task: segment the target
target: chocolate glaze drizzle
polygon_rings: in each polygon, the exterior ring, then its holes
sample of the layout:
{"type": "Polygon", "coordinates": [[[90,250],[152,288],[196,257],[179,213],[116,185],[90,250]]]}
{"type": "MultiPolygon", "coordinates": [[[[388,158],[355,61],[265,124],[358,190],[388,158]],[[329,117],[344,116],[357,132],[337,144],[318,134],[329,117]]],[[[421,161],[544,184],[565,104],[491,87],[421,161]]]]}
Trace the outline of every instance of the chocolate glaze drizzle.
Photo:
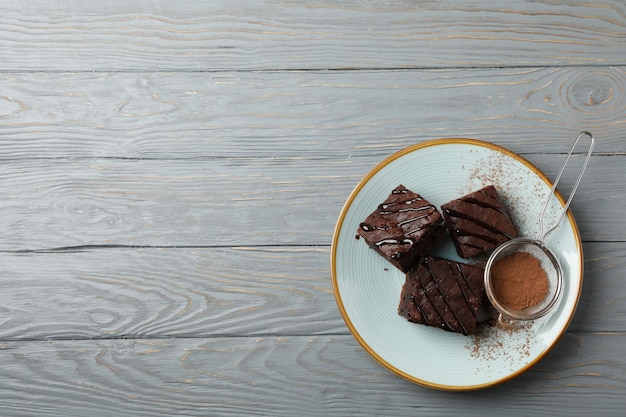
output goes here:
{"type": "MultiPolygon", "coordinates": [[[[469,222],[476,224],[489,231],[495,234],[500,235],[508,239],[515,237],[506,233],[502,230],[494,226],[484,222],[479,219],[470,216],[448,208],[443,210],[447,215],[454,218],[466,220],[469,222]]],[[[492,238],[484,234],[473,233],[465,229],[455,228],[455,233],[460,236],[473,236],[487,241],[491,243],[498,243],[502,240],[492,238]]],[[[497,210],[501,213],[504,213],[500,210],[497,210]]]]}
{"type": "Polygon", "coordinates": [[[458,252],[460,256],[465,257],[475,256],[515,237],[517,234],[504,206],[500,200],[496,189],[492,186],[489,186],[441,206],[445,220],[458,252]]]}
{"type": "Polygon", "coordinates": [[[406,273],[410,267],[434,245],[435,241],[443,235],[443,219],[438,209],[422,196],[407,189],[402,185],[398,185],[382,203],[359,224],[357,234],[364,238],[368,245],[390,261],[395,266],[406,273]]]}
{"type": "Polygon", "coordinates": [[[406,281],[403,291],[403,302],[399,307],[398,313],[413,322],[467,335],[473,332],[476,324],[478,309],[481,303],[481,299],[476,293],[481,293],[482,273],[480,269],[474,277],[477,282],[473,282],[464,270],[461,264],[443,259],[426,257],[418,266],[407,274],[406,281]]]}
{"type": "MultiPolygon", "coordinates": [[[[395,227],[400,227],[404,229],[404,226],[417,222],[422,222],[409,230],[404,230],[403,229],[404,236],[395,238],[387,238],[374,242],[373,245],[379,247],[385,245],[409,245],[415,243],[412,239],[405,237],[407,235],[411,235],[416,233],[431,226],[433,222],[426,220],[437,210],[435,206],[430,204],[420,206],[404,207],[410,206],[416,202],[424,200],[421,196],[402,202],[381,203],[378,207],[377,212],[382,215],[388,215],[397,213],[416,212],[425,212],[424,214],[418,215],[397,223],[395,226],[384,227],[380,226],[374,226],[365,222],[360,223],[359,228],[365,232],[372,232],[377,230],[381,231],[385,231],[395,227]]],[[[406,194],[408,190],[394,190],[391,194],[406,194]]]]}

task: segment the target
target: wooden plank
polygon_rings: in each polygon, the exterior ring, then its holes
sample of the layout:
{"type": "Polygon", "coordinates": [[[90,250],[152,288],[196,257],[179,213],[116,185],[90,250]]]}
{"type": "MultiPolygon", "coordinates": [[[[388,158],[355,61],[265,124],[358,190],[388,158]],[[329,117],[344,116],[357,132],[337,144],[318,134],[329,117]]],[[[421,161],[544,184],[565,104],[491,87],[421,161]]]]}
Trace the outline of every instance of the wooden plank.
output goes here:
{"type": "Polygon", "coordinates": [[[528,372],[515,379],[495,388],[464,394],[435,391],[409,383],[390,373],[373,361],[350,336],[324,336],[197,339],[64,341],[3,343],[0,358],[0,408],[6,416],[71,416],[252,415],[292,416],[297,415],[413,415],[417,412],[433,416],[510,414],[531,409],[541,416],[587,416],[593,412],[606,416],[623,415],[626,364],[623,353],[625,333],[575,333],[565,335],[550,354],[528,372]]]}
{"type": "Polygon", "coordinates": [[[624,272],[626,265],[626,243],[611,244],[605,243],[589,243],[584,245],[585,265],[585,274],[582,292],[578,307],[571,325],[572,329],[591,331],[621,331],[626,330],[626,323],[624,319],[624,312],[626,312],[625,297],[621,295],[624,272]],[[602,323],[595,319],[600,316],[604,316],[606,323],[602,323]],[[610,310],[611,314],[605,315],[610,310]]]}
{"type": "MultiPolygon", "coordinates": [[[[0,227],[3,232],[0,250],[34,250],[86,245],[185,246],[320,245],[329,245],[340,210],[348,196],[363,175],[381,160],[377,157],[320,159],[322,160],[289,158],[246,159],[230,158],[183,160],[56,159],[10,160],[0,165],[0,227]]],[[[572,207],[584,239],[595,241],[623,240],[626,227],[617,208],[626,205],[626,186],[621,175],[626,166],[626,155],[593,156],[586,176],[572,207]]],[[[562,155],[534,154],[528,158],[553,179],[564,160],[562,155]]],[[[562,181],[564,191],[574,182],[575,173],[568,169],[562,181]]]]}
{"type": "MultiPolygon", "coordinates": [[[[3,272],[0,278],[0,302],[2,317],[0,340],[47,340],[51,339],[211,337],[275,335],[350,334],[339,313],[331,288],[328,247],[309,248],[297,247],[241,247],[214,249],[86,249],[62,253],[0,254],[3,272]]],[[[626,283],[622,278],[623,267],[626,263],[626,243],[585,243],[586,271],[580,305],[569,328],[574,331],[626,331],[624,316],[626,309],[626,283]]]]}
{"type": "Polygon", "coordinates": [[[306,165],[297,160],[262,160],[258,161],[220,160],[123,161],[125,160],[51,160],[13,161],[0,167],[0,207],[4,213],[0,223],[6,232],[2,244],[2,250],[34,249],[79,245],[200,246],[232,246],[328,243],[343,199],[352,183],[344,183],[342,196],[338,196],[345,180],[342,174],[353,175],[344,171],[328,172],[332,169],[349,167],[351,163],[309,161],[306,165]]]}
{"type": "Polygon", "coordinates": [[[201,2],[190,0],[176,2],[176,7],[148,1],[73,2],[68,0],[51,3],[39,0],[26,5],[6,3],[0,7],[1,69],[12,71],[176,70],[285,69],[514,66],[545,65],[624,65],[626,21],[623,3],[617,0],[597,4],[503,0],[495,4],[487,0],[472,2],[457,1],[439,2],[375,2],[361,3],[323,0],[311,2],[249,0],[235,3],[224,1],[201,2]]]}
{"type": "Polygon", "coordinates": [[[2,141],[0,159],[47,158],[91,158],[95,157],[165,159],[178,158],[272,158],[281,157],[311,159],[383,156],[422,140],[444,137],[470,137],[495,142],[521,152],[561,152],[579,130],[591,130],[598,138],[597,153],[626,153],[624,136],[626,67],[551,68],[389,71],[158,73],[0,73],[0,110],[2,141]]]}
{"type": "Polygon", "coordinates": [[[86,249],[64,253],[19,254],[0,254],[4,267],[0,280],[2,321],[0,340],[27,340],[138,337],[175,337],[244,335],[287,334],[295,335],[329,333],[348,333],[333,298],[328,267],[329,249],[293,247],[281,248],[241,248],[214,249],[139,249],[125,248],[105,250],[86,249]]]}

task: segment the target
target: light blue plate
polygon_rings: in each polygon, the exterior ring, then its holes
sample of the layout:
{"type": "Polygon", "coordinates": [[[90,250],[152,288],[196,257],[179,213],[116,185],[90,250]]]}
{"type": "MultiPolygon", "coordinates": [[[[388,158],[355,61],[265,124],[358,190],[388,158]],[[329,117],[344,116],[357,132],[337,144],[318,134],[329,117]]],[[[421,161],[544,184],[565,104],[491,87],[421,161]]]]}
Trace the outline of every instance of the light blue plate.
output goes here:
{"type": "MultiPolygon", "coordinates": [[[[433,388],[448,390],[473,390],[497,384],[521,374],[540,360],[555,344],[565,331],[573,316],[581,292],[583,273],[583,259],[581,239],[571,211],[546,243],[556,254],[564,269],[563,295],[558,306],[548,315],[512,330],[488,326],[474,336],[464,336],[408,322],[396,313],[405,276],[368,246],[363,239],[355,239],[358,226],[389,194],[400,183],[438,206],[491,183],[497,188],[521,236],[535,237],[539,229],[537,221],[546,199],[550,194],[551,182],[542,172],[517,154],[490,143],[469,139],[441,139],[421,143],[405,149],[387,158],[371,170],[352,192],[339,217],[334,234],[331,253],[331,275],[336,301],[348,328],[367,352],[383,366],[407,380],[433,388]]],[[[458,257],[451,242],[447,239],[434,250],[434,254],[454,260],[468,262],[458,257]]],[[[554,224],[563,204],[563,198],[551,196],[546,225],[554,224]]]]}

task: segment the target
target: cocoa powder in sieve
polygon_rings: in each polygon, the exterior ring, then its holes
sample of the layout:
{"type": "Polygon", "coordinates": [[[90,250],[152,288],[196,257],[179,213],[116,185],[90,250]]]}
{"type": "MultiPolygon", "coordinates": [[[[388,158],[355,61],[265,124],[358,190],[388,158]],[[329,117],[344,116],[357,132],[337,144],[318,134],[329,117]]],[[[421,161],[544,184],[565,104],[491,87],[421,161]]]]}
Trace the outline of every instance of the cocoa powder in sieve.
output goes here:
{"type": "Polygon", "coordinates": [[[526,309],[535,305],[544,299],[548,291],[548,278],[546,272],[541,266],[539,260],[532,255],[526,252],[516,252],[501,259],[494,263],[492,270],[492,278],[495,294],[499,301],[507,307],[518,311],[526,309]]]}

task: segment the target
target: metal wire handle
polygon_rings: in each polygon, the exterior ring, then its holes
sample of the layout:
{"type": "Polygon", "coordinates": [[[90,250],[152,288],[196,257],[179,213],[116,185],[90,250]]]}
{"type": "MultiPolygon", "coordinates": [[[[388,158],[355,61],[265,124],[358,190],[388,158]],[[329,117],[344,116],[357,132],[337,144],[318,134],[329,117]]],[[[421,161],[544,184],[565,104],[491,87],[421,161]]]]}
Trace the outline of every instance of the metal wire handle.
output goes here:
{"type": "Polygon", "coordinates": [[[567,156],[566,160],[558,174],[553,184],[552,188],[540,215],[540,227],[539,240],[545,240],[553,231],[557,229],[569,208],[571,202],[581,180],[584,172],[589,161],[595,144],[595,139],[593,135],[586,131],[582,131],[575,140],[567,156]],[[558,220],[554,226],[543,235],[544,223],[544,215],[552,196],[555,192],[557,185],[574,150],[580,139],[585,135],[590,138],[590,146],[580,172],[566,203],[558,220]]]}

